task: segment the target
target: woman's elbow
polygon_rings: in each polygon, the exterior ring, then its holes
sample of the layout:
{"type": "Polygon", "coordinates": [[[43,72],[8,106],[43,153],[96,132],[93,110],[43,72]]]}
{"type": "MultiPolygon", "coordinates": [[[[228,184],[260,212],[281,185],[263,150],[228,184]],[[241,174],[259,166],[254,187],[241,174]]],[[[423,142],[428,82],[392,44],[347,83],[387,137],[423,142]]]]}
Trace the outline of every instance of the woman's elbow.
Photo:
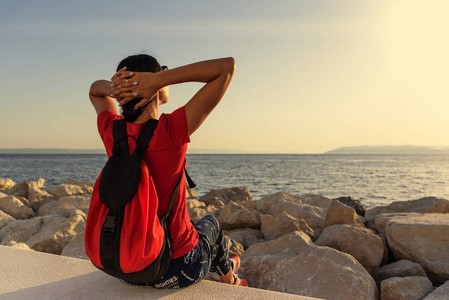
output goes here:
{"type": "Polygon", "coordinates": [[[226,69],[229,74],[233,75],[235,71],[236,65],[235,59],[232,57],[228,57],[224,60],[226,60],[226,69]]]}

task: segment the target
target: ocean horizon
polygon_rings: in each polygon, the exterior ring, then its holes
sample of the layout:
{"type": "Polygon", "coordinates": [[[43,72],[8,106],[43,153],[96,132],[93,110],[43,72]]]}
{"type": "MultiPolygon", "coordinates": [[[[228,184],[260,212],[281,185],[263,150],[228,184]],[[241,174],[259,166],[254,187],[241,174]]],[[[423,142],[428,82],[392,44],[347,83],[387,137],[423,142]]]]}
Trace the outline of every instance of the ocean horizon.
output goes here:
{"type": "MultiPolygon", "coordinates": [[[[332,199],[343,196],[350,196],[361,201],[368,207],[386,205],[394,201],[412,200],[432,196],[449,199],[449,155],[347,155],[325,154],[187,154],[188,172],[197,185],[196,193],[199,197],[214,189],[228,188],[239,186],[248,188],[254,200],[279,192],[287,192],[295,194],[318,194],[332,199]]],[[[103,154],[0,154],[0,178],[9,178],[17,182],[42,178],[46,180],[45,185],[61,184],[70,178],[86,181],[95,181],[108,158],[103,154]]]]}

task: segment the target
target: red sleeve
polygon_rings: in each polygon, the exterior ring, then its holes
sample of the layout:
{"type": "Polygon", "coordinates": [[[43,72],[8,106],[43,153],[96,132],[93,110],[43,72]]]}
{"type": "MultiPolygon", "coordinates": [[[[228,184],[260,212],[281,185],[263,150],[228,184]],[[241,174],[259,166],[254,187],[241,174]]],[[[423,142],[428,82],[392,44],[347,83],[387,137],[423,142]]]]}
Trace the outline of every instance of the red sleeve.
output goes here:
{"type": "Polygon", "coordinates": [[[159,123],[163,123],[164,128],[167,133],[172,141],[181,145],[185,144],[190,142],[190,139],[188,131],[187,120],[184,106],[177,109],[170,114],[162,114],[159,123]]]}
{"type": "Polygon", "coordinates": [[[113,122],[117,119],[120,119],[121,117],[117,115],[113,112],[109,110],[104,110],[98,115],[97,120],[97,126],[100,136],[104,142],[104,134],[107,130],[109,128],[113,126],[113,122]]]}

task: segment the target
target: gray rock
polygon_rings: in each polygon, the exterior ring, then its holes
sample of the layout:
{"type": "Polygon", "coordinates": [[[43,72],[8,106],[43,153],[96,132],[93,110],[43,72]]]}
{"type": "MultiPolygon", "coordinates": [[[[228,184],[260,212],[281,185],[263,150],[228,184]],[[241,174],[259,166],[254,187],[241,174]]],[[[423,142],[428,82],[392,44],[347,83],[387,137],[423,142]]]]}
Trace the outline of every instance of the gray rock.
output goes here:
{"type": "Polygon", "coordinates": [[[1,210],[0,211],[0,229],[2,228],[8,224],[16,220],[15,218],[5,213],[1,210]]]}
{"type": "Polygon", "coordinates": [[[419,276],[415,277],[395,277],[385,280],[381,282],[381,300],[420,300],[433,291],[433,286],[431,282],[427,277],[422,277],[419,276]]]}
{"type": "Polygon", "coordinates": [[[58,215],[62,216],[67,217],[75,210],[80,210],[87,214],[89,208],[91,195],[87,194],[82,195],[70,196],[61,197],[58,201],[51,201],[41,206],[38,212],[38,216],[54,215],[58,215]]]}
{"type": "Polygon", "coordinates": [[[424,300],[447,300],[449,297],[449,281],[445,281],[447,282],[437,288],[430,294],[423,299],[424,300]]]}
{"type": "Polygon", "coordinates": [[[404,259],[381,267],[372,274],[373,277],[378,285],[379,286],[382,281],[393,277],[405,277],[418,276],[427,277],[426,273],[420,264],[412,262],[404,259]]]}
{"type": "Polygon", "coordinates": [[[84,259],[88,260],[89,258],[86,253],[85,251],[84,234],[81,234],[73,236],[69,243],[64,248],[61,253],[62,256],[65,256],[77,258],[84,259]]]}
{"type": "Polygon", "coordinates": [[[225,235],[229,236],[232,239],[239,243],[246,249],[252,245],[257,243],[264,239],[264,235],[263,234],[260,230],[248,228],[244,228],[240,229],[230,230],[224,231],[225,235]]]}

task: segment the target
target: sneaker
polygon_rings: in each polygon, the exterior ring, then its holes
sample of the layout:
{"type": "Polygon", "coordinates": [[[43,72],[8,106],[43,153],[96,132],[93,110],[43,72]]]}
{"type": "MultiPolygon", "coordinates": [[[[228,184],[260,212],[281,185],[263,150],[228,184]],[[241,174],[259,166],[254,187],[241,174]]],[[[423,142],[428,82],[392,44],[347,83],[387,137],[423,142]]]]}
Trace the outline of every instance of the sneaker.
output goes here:
{"type": "Polygon", "coordinates": [[[236,275],[234,273],[234,281],[233,285],[239,286],[243,286],[247,287],[248,285],[246,280],[242,278],[240,278],[236,275]]]}
{"type": "Polygon", "coordinates": [[[230,258],[231,264],[232,264],[231,268],[233,272],[236,272],[240,267],[240,262],[241,264],[239,256],[235,255],[232,255],[230,258]]]}

